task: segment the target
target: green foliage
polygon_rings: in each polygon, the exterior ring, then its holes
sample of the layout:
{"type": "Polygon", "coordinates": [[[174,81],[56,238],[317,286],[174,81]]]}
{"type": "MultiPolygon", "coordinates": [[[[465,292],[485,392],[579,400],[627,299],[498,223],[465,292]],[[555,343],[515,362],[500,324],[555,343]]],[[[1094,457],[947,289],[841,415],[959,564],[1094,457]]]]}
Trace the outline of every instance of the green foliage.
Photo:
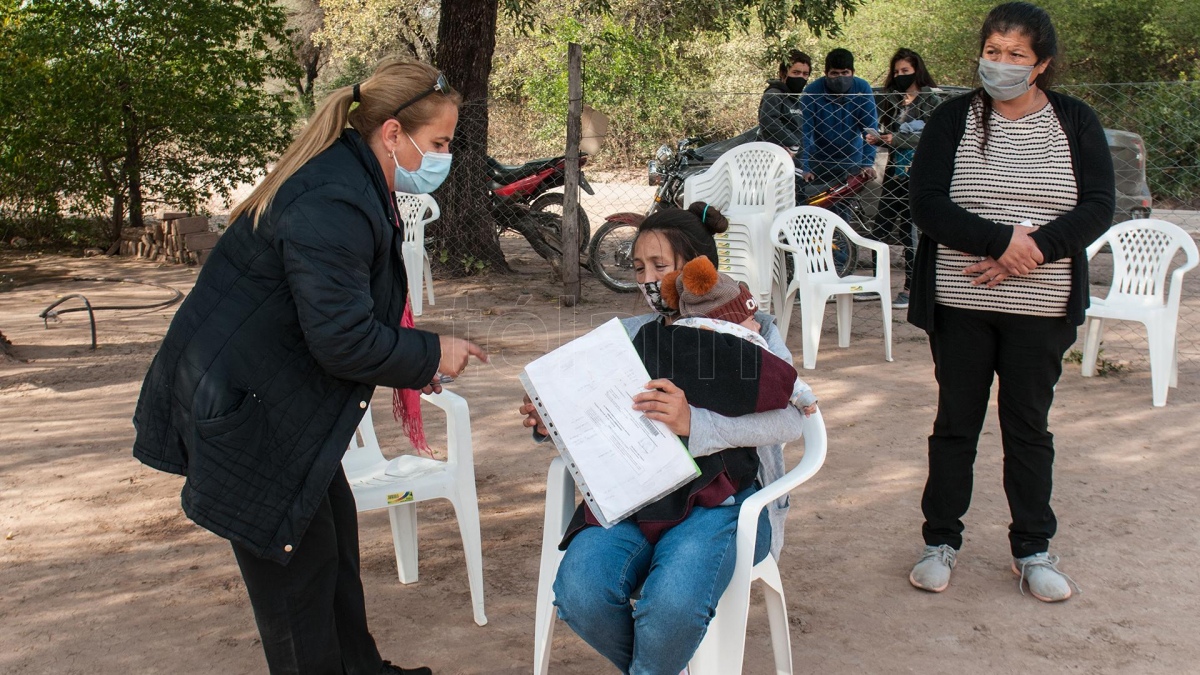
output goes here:
{"type": "Polygon", "coordinates": [[[1104,127],[1129,131],[1140,134],[1146,146],[1147,180],[1156,203],[1162,200],[1195,206],[1200,205],[1200,113],[1200,81],[1185,82],[1163,82],[1129,85],[1069,85],[1058,88],[1064,92],[1087,101],[1096,111],[1104,127]]]}
{"type": "Polygon", "coordinates": [[[248,181],[288,142],[294,113],[287,94],[267,92],[267,82],[297,77],[288,48],[284,13],[270,0],[54,0],[20,3],[9,0],[0,5],[0,207],[9,214],[109,214],[118,227],[127,206],[135,224],[141,221],[144,194],[164,204],[192,209],[215,194],[226,198],[237,184],[248,181]]]}
{"type": "MultiPolygon", "coordinates": [[[[1096,374],[1102,377],[1118,374],[1125,370],[1126,364],[1119,362],[1110,360],[1103,357],[1103,349],[1099,349],[1097,353],[1096,374]]],[[[1082,364],[1083,360],[1083,355],[1082,350],[1072,349],[1063,358],[1063,363],[1074,364],[1082,364]]]]}
{"type": "Polygon", "coordinates": [[[403,55],[428,63],[433,61],[440,5],[439,0],[421,0],[414,2],[403,0],[319,0],[324,16],[323,26],[313,34],[313,41],[329,48],[334,59],[341,61],[349,59],[373,64],[385,56],[403,55]]]}
{"type": "MultiPolygon", "coordinates": [[[[1059,41],[1059,82],[1066,83],[1140,82],[1200,77],[1200,57],[1194,37],[1200,33],[1200,3],[1171,0],[1039,0],[1036,4],[1047,10],[1054,22],[1059,41]]],[[[949,84],[968,85],[974,82],[979,48],[979,30],[987,13],[999,0],[873,0],[864,5],[845,21],[841,38],[820,40],[818,52],[822,54],[837,45],[854,50],[858,75],[880,84],[892,53],[901,46],[913,49],[923,56],[936,80],[949,84]]]]}

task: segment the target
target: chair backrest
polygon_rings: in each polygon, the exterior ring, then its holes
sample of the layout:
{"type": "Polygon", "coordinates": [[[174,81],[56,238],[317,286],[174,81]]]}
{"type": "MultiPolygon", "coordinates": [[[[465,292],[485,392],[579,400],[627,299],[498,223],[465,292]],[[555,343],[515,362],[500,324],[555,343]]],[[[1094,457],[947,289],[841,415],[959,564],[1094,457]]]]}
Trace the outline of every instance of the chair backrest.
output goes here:
{"type": "Polygon", "coordinates": [[[731,189],[730,210],[734,212],[745,210],[764,210],[768,221],[781,211],[795,204],[795,176],[794,163],[790,155],[780,146],[771,143],[755,142],[736,147],[721,156],[729,163],[731,174],[731,189]]]}
{"type": "Polygon", "coordinates": [[[1092,258],[1106,243],[1111,247],[1113,258],[1113,274],[1108,300],[1150,306],[1163,305],[1166,286],[1166,275],[1177,251],[1184,250],[1188,260],[1179,270],[1184,271],[1195,267],[1200,260],[1196,245],[1189,234],[1177,225],[1166,221],[1154,219],[1139,219],[1124,222],[1113,226],[1087,249],[1088,259],[1092,258]]]}
{"type": "Polygon", "coordinates": [[[373,428],[371,408],[369,405],[351,440],[342,462],[343,468],[348,479],[352,480],[361,473],[372,469],[385,459],[373,428]]]}
{"type": "Polygon", "coordinates": [[[409,243],[423,243],[425,226],[429,223],[440,218],[440,209],[436,201],[431,195],[395,192],[400,217],[404,224],[405,241],[409,243]]]}
{"type": "Polygon", "coordinates": [[[847,230],[850,226],[834,212],[822,208],[811,206],[796,206],[783,212],[775,218],[770,235],[772,241],[794,255],[794,275],[837,277],[833,254],[833,234],[839,224],[847,230]]]}
{"type": "Polygon", "coordinates": [[[728,215],[751,212],[762,213],[768,222],[780,211],[795,204],[795,171],[791,156],[781,147],[772,143],[754,142],[737,146],[721,155],[707,171],[689,177],[684,183],[684,207],[695,201],[704,201],[719,208],[728,215]]]}

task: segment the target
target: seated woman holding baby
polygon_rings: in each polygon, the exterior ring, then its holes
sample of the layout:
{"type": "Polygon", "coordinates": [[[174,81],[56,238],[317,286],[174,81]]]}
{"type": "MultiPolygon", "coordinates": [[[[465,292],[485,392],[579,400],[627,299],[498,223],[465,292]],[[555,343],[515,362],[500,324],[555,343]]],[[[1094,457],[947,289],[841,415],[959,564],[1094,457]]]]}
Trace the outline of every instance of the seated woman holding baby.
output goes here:
{"type": "MultiPolygon", "coordinates": [[[[681,436],[701,470],[700,477],[610,528],[601,528],[581,504],[560,546],[566,550],[554,584],[558,617],[623,673],[675,675],[684,669],[702,640],[720,598],[733,575],[739,505],[756,491],[784,474],[782,444],[800,438],[805,411],[816,405],[810,389],[796,378],[791,357],[770,315],[759,311],[749,291],[714,270],[719,263],[715,235],[729,228],[720,210],[700,202],[684,210],[668,208],[643,220],[632,248],[638,285],[653,312],[622,320],[652,378],[633,406],[681,436]],[[636,608],[629,600],[638,591],[636,608]]],[[[780,554],[788,499],[775,500],[760,518],[754,560],[780,554]]],[[[528,398],[520,410],[539,439],[546,431],[528,398]]]]}

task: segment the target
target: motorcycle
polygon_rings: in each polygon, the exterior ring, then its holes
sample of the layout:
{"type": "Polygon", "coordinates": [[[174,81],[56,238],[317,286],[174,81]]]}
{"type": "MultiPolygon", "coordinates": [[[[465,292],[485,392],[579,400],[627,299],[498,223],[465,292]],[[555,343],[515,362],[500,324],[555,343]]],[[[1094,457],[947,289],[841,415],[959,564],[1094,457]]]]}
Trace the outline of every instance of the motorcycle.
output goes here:
{"type": "Polygon", "coordinates": [[[703,170],[710,162],[697,168],[688,168],[697,164],[704,164],[704,157],[695,150],[702,139],[692,137],[679,140],[675,149],[665,144],[657,150],[655,159],[648,162],[648,184],[659,186],[646,213],[622,212],[609,215],[590,243],[587,253],[590,268],[599,281],[610,289],[619,292],[629,292],[636,289],[632,258],[632,245],[639,225],[646,217],[664,208],[682,206],[683,184],[686,177],[703,170]]]}
{"type": "MultiPolygon", "coordinates": [[[[564,185],[566,160],[565,156],[533,160],[521,165],[504,165],[491,157],[487,157],[489,180],[488,187],[492,195],[492,213],[496,226],[497,236],[510,229],[522,234],[539,255],[547,259],[561,258],[564,193],[549,191],[564,185]]],[[[590,237],[590,226],[585,212],[580,204],[577,210],[581,256],[585,254],[590,237]]],[[[579,180],[581,189],[591,196],[594,192],[581,170],[579,180]]],[[[587,162],[586,154],[580,157],[580,168],[587,162]]]]}
{"type": "MultiPolygon", "coordinates": [[[[630,292],[637,289],[632,258],[632,246],[639,225],[646,217],[665,208],[682,208],[683,186],[686,178],[709,168],[721,154],[738,145],[755,140],[754,130],[727,140],[700,146],[701,139],[692,136],[678,141],[674,149],[665,144],[656,151],[655,159],[648,162],[648,183],[659,186],[646,213],[625,212],[610,214],[592,239],[588,250],[587,259],[593,273],[606,287],[618,292],[630,292]]],[[[805,183],[797,169],[797,185],[801,186],[800,203],[837,211],[858,233],[867,231],[862,219],[862,206],[854,196],[868,180],[858,176],[850,176],[842,185],[826,186],[805,183]]],[[[858,265],[858,247],[837,231],[833,242],[835,269],[840,277],[851,274],[858,265]]]]}

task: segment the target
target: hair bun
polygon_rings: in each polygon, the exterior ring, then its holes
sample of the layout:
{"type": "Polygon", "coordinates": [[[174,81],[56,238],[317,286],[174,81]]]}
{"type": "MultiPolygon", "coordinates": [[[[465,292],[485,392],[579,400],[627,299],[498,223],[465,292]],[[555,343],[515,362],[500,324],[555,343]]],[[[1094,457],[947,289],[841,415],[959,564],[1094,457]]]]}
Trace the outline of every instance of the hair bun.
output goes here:
{"type": "Polygon", "coordinates": [[[725,232],[729,229],[729,221],[721,212],[717,207],[701,201],[691,203],[687,210],[692,213],[701,220],[701,224],[712,234],[717,234],[725,232]]]}

